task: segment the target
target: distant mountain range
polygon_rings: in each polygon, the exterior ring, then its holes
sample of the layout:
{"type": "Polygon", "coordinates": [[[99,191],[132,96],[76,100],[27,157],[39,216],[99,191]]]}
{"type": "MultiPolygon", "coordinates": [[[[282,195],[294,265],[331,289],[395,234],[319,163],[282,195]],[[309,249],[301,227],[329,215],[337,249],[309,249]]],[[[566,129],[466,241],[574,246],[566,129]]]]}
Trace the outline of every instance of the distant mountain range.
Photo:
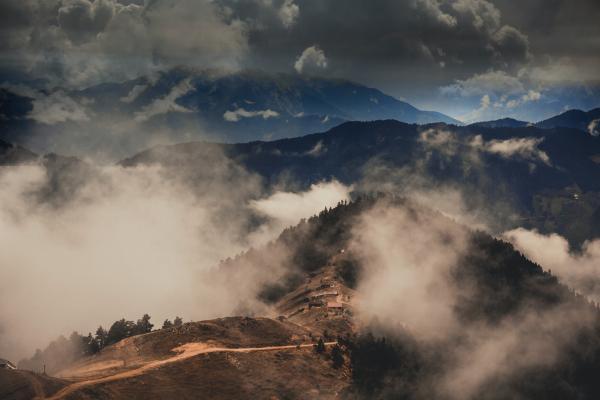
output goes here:
{"type": "MultiPolygon", "coordinates": [[[[511,212],[504,218],[495,218],[505,223],[498,230],[521,226],[536,228],[544,232],[558,232],[576,244],[600,235],[600,139],[580,129],[566,128],[543,129],[533,126],[507,128],[497,125],[488,128],[484,124],[461,126],[440,123],[424,125],[408,124],[392,120],[366,122],[346,122],[326,132],[287,139],[229,144],[196,141],[157,146],[125,158],[120,163],[124,166],[158,163],[175,170],[176,174],[187,173],[192,182],[202,181],[226,160],[260,176],[267,187],[273,187],[284,181],[293,183],[295,188],[307,188],[314,183],[334,178],[361,191],[397,190],[407,192],[431,188],[455,187],[462,190],[468,207],[475,211],[484,208],[498,213],[511,212]]],[[[31,162],[39,157],[23,147],[3,143],[0,152],[0,164],[31,162]]],[[[53,176],[71,167],[80,170],[86,165],[76,159],[52,154],[41,158],[53,176]]],[[[54,188],[47,192],[55,196],[54,188]]]]}
{"type": "Polygon", "coordinates": [[[299,136],[311,132],[325,131],[345,121],[390,119],[419,124],[437,122],[461,124],[456,120],[438,112],[420,110],[407,103],[373,89],[350,81],[307,77],[301,75],[271,74],[255,71],[246,71],[230,74],[178,68],[125,82],[102,84],[81,90],[56,89],[52,91],[39,90],[19,85],[6,86],[0,90],[0,138],[42,152],[52,151],[72,154],[116,151],[120,157],[148,147],[157,142],[176,142],[205,139],[222,142],[239,142],[299,136]]]}
{"type": "Polygon", "coordinates": [[[536,126],[542,128],[565,127],[578,129],[590,132],[592,122],[600,119],[600,107],[586,112],[579,110],[571,110],[543,121],[537,123],[536,126]]]}
{"type": "Polygon", "coordinates": [[[348,184],[355,184],[358,190],[385,190],[389,188],[411,192],[423,186],[432,188],[459,187],[465,192],[465,202],[475,210],[483,207],[499,213],[511,210],[511,214],[502,219],[507,224],[498,229],[506,229],[513,225],[534,227],[544,231],[557,232],[577,243],[600,235],[600,149],[600,139],[579,130],[566,128],[542,129],[533,126],[511,129],[435,124],[420,126],[389,120],[369,122],[348,122],[323,133],[269,142],[257,142],[229,145],[210,144],[198,142],[156,147],[124,160],[122,164],[127,166],[155,163],[178,169],[198,170],[209,149],[217,147],[229,158],[263,177],[266,182],[275,184],[284,178],[306,187],[315,182],[334,178],[348,184]]]}
{"type": "Polygon", "coordinates": [[[477,122],[469,125],[473,127],[498,128],[516,128],[525,127],[532,124],[531,123],[510,118],[497,119],[499,120],[477,122]]]}
{"type": "Polygon", "coordinates": [[[545,120],[535,123],[517,120],[510,118],[479,122],[471,124],[472,127],[503,128],[512,128],[523,127],[533,125],[539,128],[547,129],[558,128],[570,128],[585,131],[595,136],[600,135],[600,107],[587,112],[580,110],[570,110],[545,120]]]}
{"type": "MultiPolygon", "coordinates": [[[[159,143],[173,143],[202,140],[224,143],[232,143],[298,137],[309,133],[326,131],[346,121],[368,121],[392,119],[411,124],[445,123],[460,126],[459,121],[435,111],[424,111],[375,89],[345,80],[328,79],[288,74],[269,74],[258,71],[244,71],[228,74],[184,68],[176,68],[124,82],[105,83],[80,90],[57,88],[51,90],[43,89],[35,84],[4,84],[0,89],[0,139],[23,146],[40,153],[52,152],[112,160],[119,159],[159,143]]],[[[596,132],[594,122],[600,118],[600,108],[587,112],[572,110],[534,125],[541,128],[564,127],[596,132]]],[[[506,118],[500,120],[474,123],[475,127],[525,127],[529,122],[506,118]]]]}

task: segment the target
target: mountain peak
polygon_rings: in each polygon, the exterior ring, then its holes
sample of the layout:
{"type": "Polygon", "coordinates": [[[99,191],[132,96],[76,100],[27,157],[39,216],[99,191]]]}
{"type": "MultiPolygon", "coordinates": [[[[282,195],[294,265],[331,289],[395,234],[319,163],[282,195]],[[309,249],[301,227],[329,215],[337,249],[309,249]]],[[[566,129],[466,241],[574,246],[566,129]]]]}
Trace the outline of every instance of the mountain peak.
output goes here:
{"type": "Polygon", "coordinates": [[[517,120],[512,118],[504,118],[496,120],[477,122],[470,125],[474,127],[497,128],[509,128],[524,127],[530,125],[531,123],[524,121],[517,120]]]}
{"type": "Polygon", "coordinates": [[[577,129],[588,132],[588,128],[591,122],[599,118],[600,118],[600,108],[596,108],[586,112],[582,110],[576,109],[569,110],[556,116],[550,118],[537,123],[536,126],[543,128],[556,128],[560,127],[577,129]]]}

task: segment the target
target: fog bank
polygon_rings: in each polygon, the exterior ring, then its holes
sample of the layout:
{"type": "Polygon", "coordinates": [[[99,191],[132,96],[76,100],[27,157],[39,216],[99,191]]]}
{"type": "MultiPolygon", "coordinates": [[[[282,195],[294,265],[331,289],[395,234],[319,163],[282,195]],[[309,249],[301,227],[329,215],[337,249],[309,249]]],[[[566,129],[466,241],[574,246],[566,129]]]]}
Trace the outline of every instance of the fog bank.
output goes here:
{"type": "Polygon", "coordinates": [[[31,355],[36,347],[45,347],[49,340],[76,330],[84,333],[94,331],[100,323],[106,328],[114,321],[122,317],[134,320],[149,312],[156,327],[165,319],[180,315],[187,321],[230,315],[245,299],[254,297],[251,265],[241,288],[215,284],[208,280],[209,273],[223,259],[274,238],[282,227],[291,224],[347,197],[348,189],[336,182],[317,184],[305,193],[277,193],[272,195],[263,189],[258,178],[242,170],[223,165],[220,174],[212,174],[212,180],[202,181],[201,191],[186,184],[161,167],[141,166],[133,168],[91,166],[54,174],[41,165],[0,168],[0,240],[3,244],[0,261],[0,356],[14,360],[31,355]],[[294,212],[285,213],[285,203],[294,206],[294,212]]]}

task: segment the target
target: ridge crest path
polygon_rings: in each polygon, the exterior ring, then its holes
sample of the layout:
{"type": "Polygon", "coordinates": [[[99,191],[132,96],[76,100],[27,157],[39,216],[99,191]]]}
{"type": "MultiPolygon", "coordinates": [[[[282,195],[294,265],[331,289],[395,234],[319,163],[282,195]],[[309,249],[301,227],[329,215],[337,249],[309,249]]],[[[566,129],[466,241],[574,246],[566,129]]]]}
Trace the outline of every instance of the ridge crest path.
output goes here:
{"type": "MultiPolygon", "coordinates": [[[[307,344],[258,347],[234,348],[211,347],[204,343],[192,342],[176,347],[172,351],[179,353],[174,356],[166,359],[148,362],[140,367],[130,370],[103,377],[79,381],[71,384],[60,390],[50,397],[44,397],[40,399],[49,400],[60,400],[82,388],[95,385],[139,376],[150,370],[158,368],[162,366],[182,361],[196,356],[201,354],[225,352],[232,353],[244,353],[264,351],[269,351],[290,350],[316,346],[313,343],[307,344]]],[[[323,343],[327,346],[337,345],[337,341],[323,343]]]]}

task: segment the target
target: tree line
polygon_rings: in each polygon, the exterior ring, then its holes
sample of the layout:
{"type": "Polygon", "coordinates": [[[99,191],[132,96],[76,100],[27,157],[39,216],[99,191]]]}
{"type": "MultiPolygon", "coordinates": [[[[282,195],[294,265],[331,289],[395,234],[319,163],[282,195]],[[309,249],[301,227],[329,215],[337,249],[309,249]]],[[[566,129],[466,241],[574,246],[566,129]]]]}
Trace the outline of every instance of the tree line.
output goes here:
{"type": "MultiPolygon", "coordinates": [[[[151,332],[155,326],[150,322],[151,316],[145,313],[141,318],[134,322],[123,318],[114,322],[108,330],[99,326],[94,334],[82,335],[75,331],[67,338],[62,335],[47,346],[44,350],[38,349],[31,358],[22,360],[18,363],[18,368],[35,371],[51,373],[56,372],[82,357],[94,355],[106,347],[126,338],[151,332]]],[[[183,322],[182,318],[178,316],[172,321],[167,319],[163,322],[162,329],[166,329],[181,326],[183,322]]]]}

